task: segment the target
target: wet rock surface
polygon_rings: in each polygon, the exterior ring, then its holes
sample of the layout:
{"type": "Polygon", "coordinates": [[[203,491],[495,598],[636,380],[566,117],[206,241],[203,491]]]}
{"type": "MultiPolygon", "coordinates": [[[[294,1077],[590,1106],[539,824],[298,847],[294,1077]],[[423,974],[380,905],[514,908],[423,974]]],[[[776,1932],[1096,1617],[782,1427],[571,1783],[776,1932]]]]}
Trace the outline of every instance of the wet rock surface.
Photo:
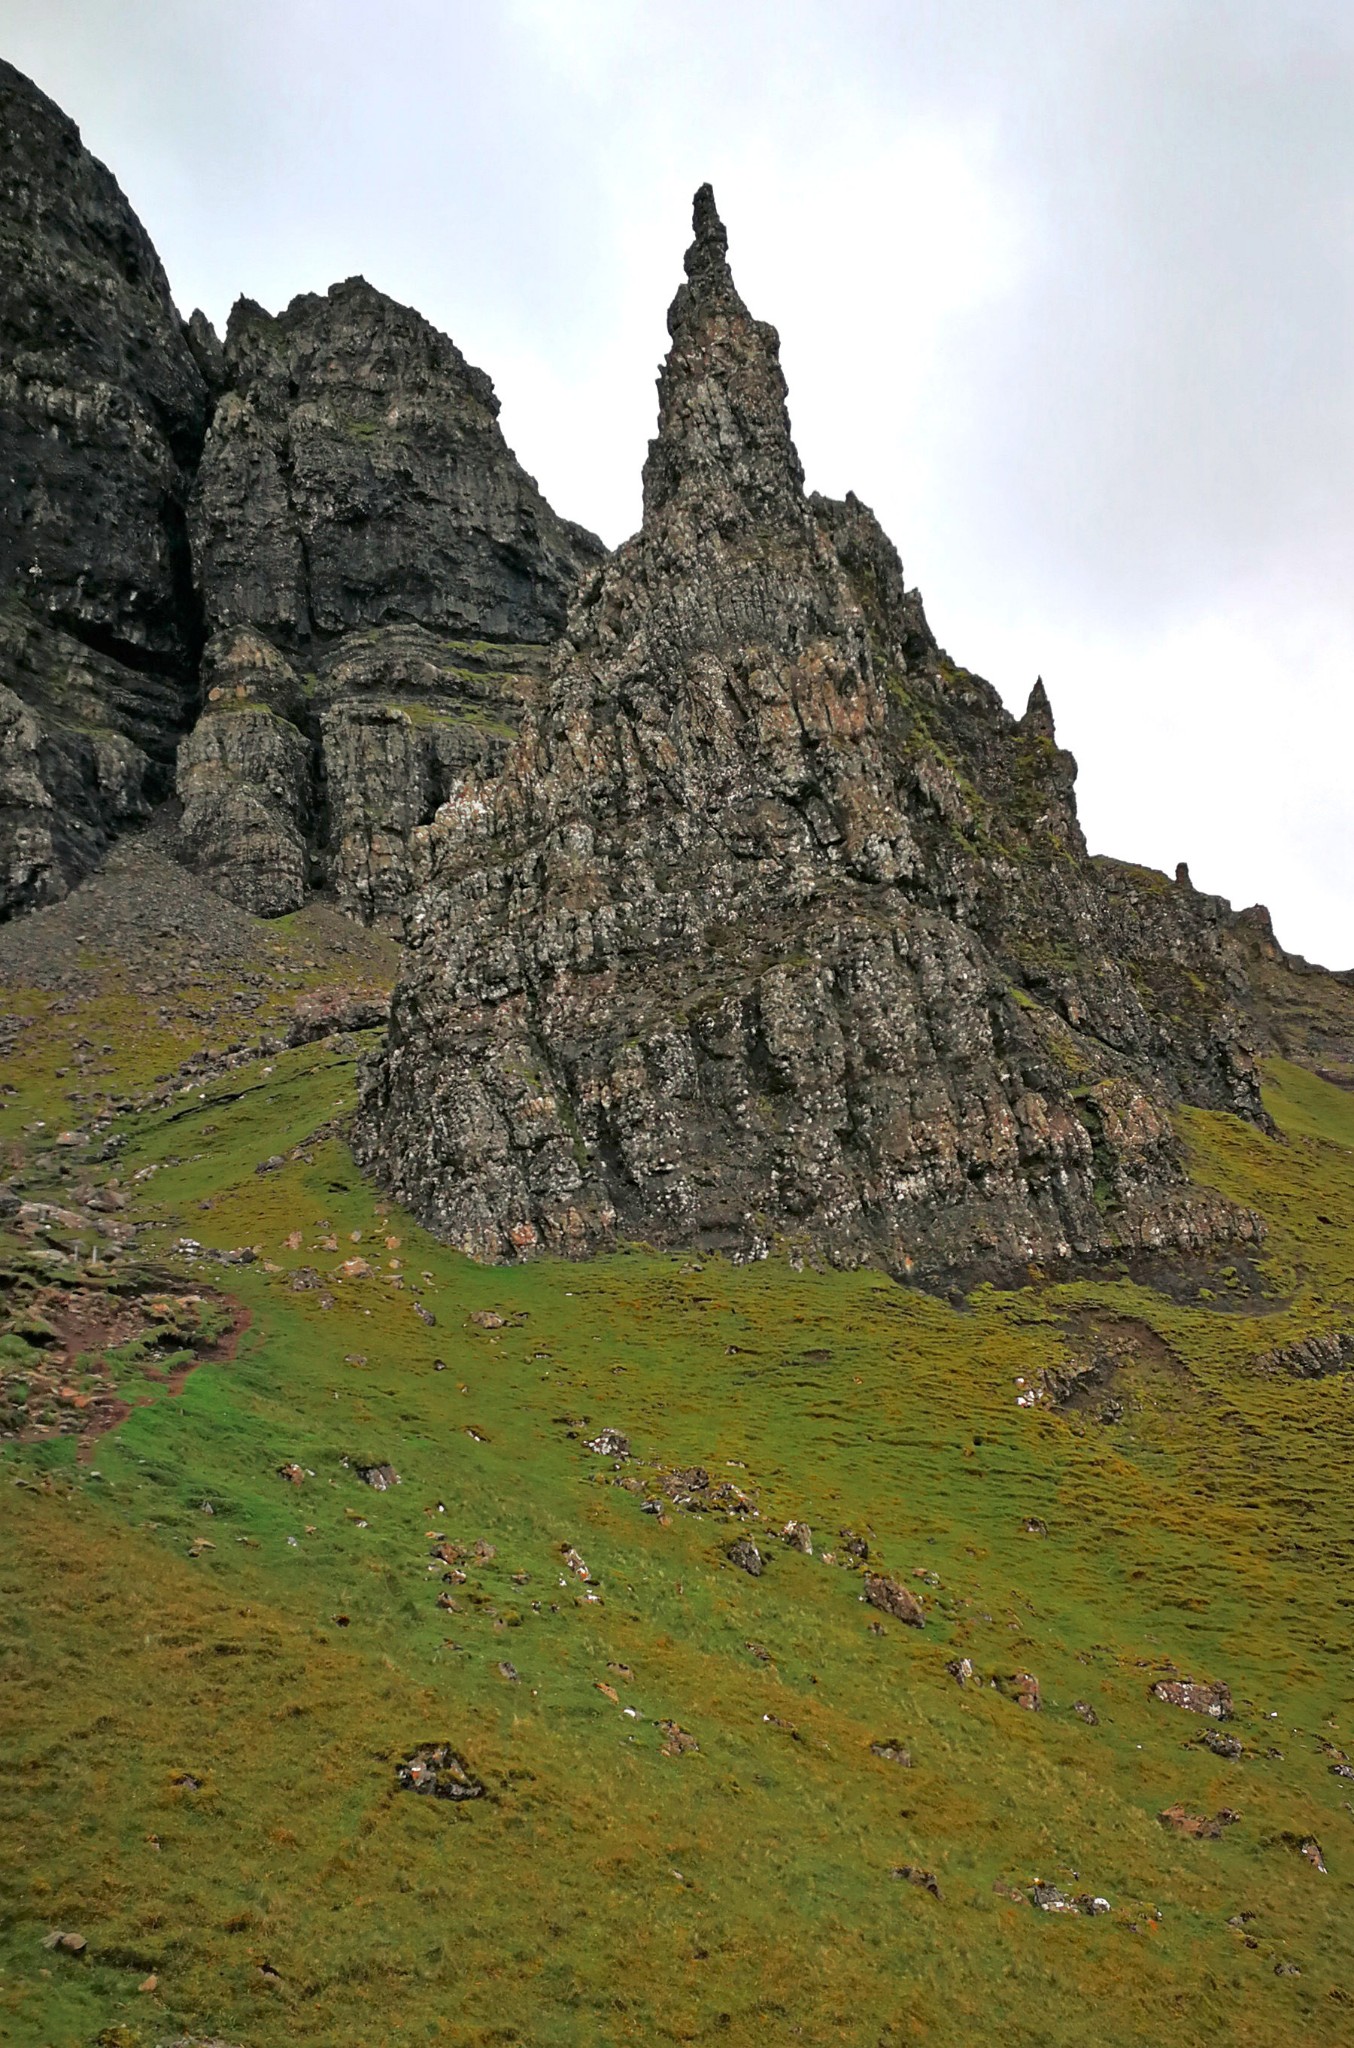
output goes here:
{"type": "Polygon", "coordinates": [[[1021,721],[939,649],[891,546],[864,505],[806,496],[789,426],[775,331],[749,315],[727,269],[724,231],[707,188],[699,196],[686,280],[673,304],[640,531],[584,584],[552,661],[547,701],[494,779],[471,773],[454,786],[421,842],[425,871],[386,1049],[369,1072],[358,1129],[363,1158],[434,1229],[482,1260],[589,1251],[631,1237],[757,1256],[774,1245],[906,1275],[1255,1240],[1259,1220],[1188,1184],[1169,1112],[1180,1097],[1260,1117],[1254,1029],[1238,1003],[1235,922],[1224,904],[1145,872],[1087,858],[1073,802],[1074,763],[1058,746],[1041,685],[1021,721]]]}

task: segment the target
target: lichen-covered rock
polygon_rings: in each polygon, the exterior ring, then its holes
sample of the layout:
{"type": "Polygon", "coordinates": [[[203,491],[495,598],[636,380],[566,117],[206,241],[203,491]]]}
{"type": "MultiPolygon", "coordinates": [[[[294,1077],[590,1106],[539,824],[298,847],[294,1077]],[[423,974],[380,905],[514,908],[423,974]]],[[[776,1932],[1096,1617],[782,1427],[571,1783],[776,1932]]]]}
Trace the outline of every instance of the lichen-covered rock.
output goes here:
{"type": "Polygon", "coordinates": [[[1058,748],[1041,686],[1021,722],[938,649],[893,549],[864,505],[807,498],[790,431],[775,331],[750,317],[731,281],[723,227],[706,188],[675,304],[639,532],[584,584],[552,661],[549,695],[496,778],[464,776],[418,841],[427,884],[413,911],[387,1045],[366,1076],[356,1138],[363,1158],[430,1225],[481,1259],[586,1251],[627,1238],[756,1254],[774,1245],[905,1274],[1000,1267],[1253,1235],[1257,1220],[1188,1185],[1169,1111],[1179,1094],[1259,1113],[1254,1061],[1227,980],[1226,931],[1183,889],[1160,903],[1145,879],[1088,860],[1075,813],[1072,759],[1058,748]],[[1213,933],[1206,981],[1184,933],[1213,933]]]}
{"type": "Polygon", "coordinates": [[[361,628],[400,623],[533,642],[559,631],[576,577],[603,552],[594,537],[556,516],[505,445],[491,381],[423,318],[355,277],[321,295],[303,295],[275,318],[245,299],[232,312],[223,355],[229,388],[217,407],[199,474],[193,510],[194,561],[209,625],[255,624],[291,647],[361,628]]]}
{"type": "Polygon", "coordinates": [[[183,511],[205,428],[207,395],[154,248],[112,175],[83,148],[77,126],[15,68],[0,61],[0,594],[20,590],[36,612],[107,653],[183,677],[191,664],[195,628],[183,511]]]}

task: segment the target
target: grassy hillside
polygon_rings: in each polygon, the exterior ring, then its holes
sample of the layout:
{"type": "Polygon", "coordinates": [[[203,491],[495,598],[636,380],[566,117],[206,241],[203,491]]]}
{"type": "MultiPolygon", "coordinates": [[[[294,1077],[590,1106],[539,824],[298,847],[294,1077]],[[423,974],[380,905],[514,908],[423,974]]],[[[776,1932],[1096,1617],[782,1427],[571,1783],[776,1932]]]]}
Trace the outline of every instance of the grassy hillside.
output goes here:
{"type": "Polygon", "coordinates": [[[1199,1272],[1161,1292],[1124,1276],[939,1302],[874,1277],[643,1256],[492,1271],[442,1250],[360,1180],[340,1136],[366,1034],[258,1053],[297,999],[356,971],[318,912],[257,929],[257,993],[241,1008],[239,968],[202,960],[147,993],[89,934],[60,988],[12,986],[0,1140],[31,1210],[6,1219],[0,1466],[0,2040],[57,2047],[215,2039],[234,2044],[757,2042],[1277,2045],[1354,2036],[1354,1378],[1295,1376],[1285,1346],[1354,1329],[1354,1097],[1293,1066],[1271,1072],[1272,1138],[1217,1115],[1186,1118],[1198,1177],[1265,1211],[1272,1233],[1259,1271],[1199,1272]],[[450,1743],[484,1796],[452,1801],[400,1787],[397,1765],[434,1743],[450,1743]],[[1151,1697],[1158,1680],[1223,1681],[1235,1712],[1220,1722],[1151,1697]],[[874,1571],[921,1598],[925,1628],[907,1627],[863,1598],[874,1571]],[[602,1427],[629,1437],[628,1460],[587,1448],[602,1427]],[[749,1535],[766,1561],[754,1577],[726,1555],[749,1535]],[[1037,1885],[1109,1910],[1043,1910],[1037,1885]],[[812,1556],[780,1540],[788,1520],[812,1526],[812,1556]],[[141,1230],[120,1253],[93,1226],[141,1230]],[[385,1464],[399,1477],[380,1491],[358,1473],[385,1464]]]}

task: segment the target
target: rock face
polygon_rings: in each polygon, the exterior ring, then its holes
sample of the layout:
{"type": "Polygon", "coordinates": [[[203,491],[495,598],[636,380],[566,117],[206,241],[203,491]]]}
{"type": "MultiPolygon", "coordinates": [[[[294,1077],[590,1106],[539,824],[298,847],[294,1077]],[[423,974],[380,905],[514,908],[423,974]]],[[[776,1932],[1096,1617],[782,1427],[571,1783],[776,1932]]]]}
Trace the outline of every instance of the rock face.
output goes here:
{"type": "Polygon", "coordinates": [[[5,728],[0,806],[0,915],[59,897],[101,852],[110,834],[160,794],[187,703],[198,637],[185,526],[185,507],[206,424],[207,392],[152,245],[111,174],[84,149],[76,126],[21,74],[0,61],[0,606],[0,712],[5,728]]]}
{"type": "Polygon", "coordinates": [[[192,507],[194,557],[209,629],[249,623],[298,648],[359,628],[415,623],[450,634],[533,642],[553,637],[563,626],[567,602],[582,566],[602,553],[596,538],[556,516],[506,446],[491,380],[422,317],[354,277],[323,296],[302,295],[275,319],[245,299],[232,312],[223,355],[227,392],[217,407],[192,507]]]}
{"type": "Polygon", "coordinates": [[[466,774],[418,841],[424,873],[387,1043],[366,1077],[357,1140],[361,1156],[425,1222],[480,1259],[585,1252],[633,1238],[755,1255],[771,1246],[905,1273],[980,1270],[1253,1236],[1257,1219],[1187,1185],[1169,1114],[1178,1098],[1260,1114],[1237,919],[1184,885],[1088,858],[1075,814],[1073,760],[1058,748],[1042,685],[1020,721],[937,647],[892,547],[864,505],[805,496],[773,330],[748,315],[727,268],[725,234],[707,187],[698,196],[686,279],[673,303],[640,531],[584,583],[552,661],[547,699],[495,778],[466,774]]]}
{"type": "Polygon", "coordinates": [[[218,366],[204,336],[198,354],[221,391],[192,503],[193,556],[208,628],[207,668],[231,668],[242,641],[286,655],[291,690],[271,711],[294,724],[302,751],[272,724],[266,736],[237,710],[241,686],[232,675],[207,687],[204,719],[180,772],[185,854],[246,908],[295,909],[311,880],[332,885],[346,909],[370,922],[395,923],[408,886],[407,843],[466,766],[496,767],[543,670],[543,644],[560,633],[571,588],[603,551],[593,536],[557,517],[505,445],[491,381],[425,320],[356,278],[321,296],[302,296],[275,319],[247,300],[236,305],[218,366]],[[280,749],[309,772],[281,771],[280,749]]]}

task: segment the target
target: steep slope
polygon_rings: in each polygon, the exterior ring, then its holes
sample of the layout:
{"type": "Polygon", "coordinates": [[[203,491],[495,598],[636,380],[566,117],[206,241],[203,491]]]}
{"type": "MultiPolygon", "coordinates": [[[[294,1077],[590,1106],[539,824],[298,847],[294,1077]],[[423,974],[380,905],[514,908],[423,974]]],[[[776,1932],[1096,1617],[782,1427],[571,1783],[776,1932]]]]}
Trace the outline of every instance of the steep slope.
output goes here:
{"type": "Polygon", "coordinates": [[[491,381],[419,315],[354,277],[323,296],[303,295],[275,319],[245,300],[232,313],[221,367],[224,384],[197,480],[192,517],[194,563],[209,631],[204,718],[181,757],[185,855],[226,893],[255,912],[295,909],[312,880],[330,883],[347,909],[367,921],[394,921],[407,886],[403,851],[412,828],[430,819],[454,775],[470,764],[493,768],[540,681],[542,645],[560,633],[571,588],[603,551],[593,536],[557,517],[505,444],[491,381]]]}
{"type": "Polygon", "coordinates": [[[467,777],[422,838],[426,871],[386,1048],[368,1076],[358,1139],[365,1159],[424,1220],[482,1259],[591,1250],[626,1237],[755,1253],[773,1244],[918,1274],[1251,1239],[1254,1218],[1187,1185],[1169,1111],[1178,1098],[1261,1115],[1241,944],[1226,906],[1087,859],[1073,800],[1074,763],[1058,747],[1041,685],[1021,722],[938,649],[891,546],[865,506],[805,496],[773,329],[749,317],[728,272],[725,234],[707,187],[697,196],[687,278],[671,308],[657,432],[645,466],[643,528],[585,585],[552,665],[549,700],[494,782],[467,777]]]}
{"type": "Polygon", "coordinates": [[[186,709],[198,637],[184,521],[186,502],[206,423],[207,391],[150,240],[111,174],[84,149],[76,125],[14,68],[0,61],[0,729],[0,915],[59,897],[98,856],[112,831],[162,793],[186,709]]]}

